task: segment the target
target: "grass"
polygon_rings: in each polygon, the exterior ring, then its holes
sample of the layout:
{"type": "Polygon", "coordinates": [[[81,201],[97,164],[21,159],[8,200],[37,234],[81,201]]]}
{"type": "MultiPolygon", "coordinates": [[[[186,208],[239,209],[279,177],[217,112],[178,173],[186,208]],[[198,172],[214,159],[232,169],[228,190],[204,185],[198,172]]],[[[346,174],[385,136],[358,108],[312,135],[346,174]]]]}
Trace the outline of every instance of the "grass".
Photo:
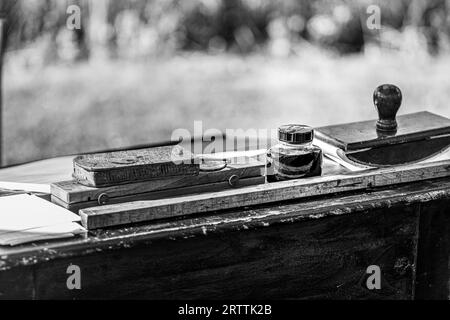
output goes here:
{"type": "Polygon", "coordinates": [[[273,128],[286,123],[301,123],[316,126],[375,118],[376,112],[372,103],[372,94],[375,87],[383,83],[395,83],[402,89],[404,98],[400,113],[428,110],[449,117],[450,85],[450,57],[420,58],[392,53],[335,57],[313,49],[309,49],[295,57],[280,59],[259,55],[247,56],[191,54],[164,59],[131,62],[109,61],[84,63],[73,66],[57,65],[43,68],[27,69],[19,67],[13,55],[7,56],[4,77],[4,158],[6,165],[61,155],[170,139],[172,131],[177,128],[192,130],[194,120],[203,120],[203,129],[248,128],[273,128]]]}

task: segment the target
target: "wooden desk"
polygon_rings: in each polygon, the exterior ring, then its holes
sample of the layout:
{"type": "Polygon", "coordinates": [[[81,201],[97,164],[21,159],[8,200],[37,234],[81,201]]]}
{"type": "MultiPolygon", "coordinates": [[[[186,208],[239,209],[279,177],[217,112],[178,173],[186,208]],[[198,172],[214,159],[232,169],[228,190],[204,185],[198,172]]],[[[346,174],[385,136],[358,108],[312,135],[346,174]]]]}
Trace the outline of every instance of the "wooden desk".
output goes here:
{"type": "MultiPolygon", "coordinates": [[[[342,193],[337,195],[213,213],[170,221],[91,231],[87,237],[10,247],[0,247],[0,298],[55,299],[89,298],[213,299],[228,298],[265,298],[399,299],[426,298],[449,299],[449,267],[450,179],[438,179],[355,193],[342,193]],[[379,265],[382,273],[382,290],[368,290],[366,286],[366,268],[371,265],[379,265]],[[81,290],[67,290],[67,268],[71,263],[81,267],[81,290]]],[[[62,174],[56,170],[58,161],[54,159],[53,173],[31,179],[20,176],[20,167],[0,170],[0,181],[11,178],[18,182],[44,182],[62,174]]],[[[27,176],[47,166],[44,160],[39,165],[28,164],[27,176]]],[[[59,166],[67,172],[64,164],[69,158],[61,158],[59,166]]]]}

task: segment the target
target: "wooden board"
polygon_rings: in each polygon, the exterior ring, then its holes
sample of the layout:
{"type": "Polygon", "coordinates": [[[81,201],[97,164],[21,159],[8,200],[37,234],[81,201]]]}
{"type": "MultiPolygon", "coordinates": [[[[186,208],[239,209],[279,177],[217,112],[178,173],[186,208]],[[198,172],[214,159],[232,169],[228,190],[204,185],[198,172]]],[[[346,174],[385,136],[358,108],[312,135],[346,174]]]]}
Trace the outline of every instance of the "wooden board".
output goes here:
{"type": "Polygon", "coordinates": [[[89,186],[99,187],[139,181],[143,181],[173,176],[178,176],[197,175],[199,171],[199,164],[194,161],[192,154],[182,147],[176,145],[174,146],[166,146],[135,150],[130,150],[83,155],[79,156],[74,159],[74,178],[80,183],[89,186]]]}
{"type": "MultiPolygon", "coordinates": [[[[263,177],[264,163],[255,159],[247,158],[248,163],[236,164],[229,164],[225,169],[214,172],[200,172],[198,176],[149,181],[140,183],[119,185],[110,187],[96,188],[84,186],[72,181],[68,181],[52,184],[52,193],[51,200],[52,202],[77,213],[80,209],[98,206],[98,205],[115,204],[133,201],[144,200],[152,200],[183,196],[184,195],[223,191],[224,190],[249,186],[260,185],[265,183],[265,175],[263,177]],[[233,176],[239,180],[234,179],[234,184],[230,186],[230,178],[233,176]],[[104,195],[108,196],[107,203],[101,203],[104,195]]],[[[324,158],[323,167],[323,171],[324,175],[335,175],[343,172],[343,168],[334,162],[324,158]]]]}
{"type": "MultiPolygon", "coordinates": [[[[170,198],[193,194],[197,194],[209,192],[216,192],[231,189],[257,185],[265,183],[265,176],[255,176],[257,177],[244,178],[240,179],[235,186],[231,186],[228,181],[224,182],[219,182],[200,185],[182,187],[180,188],[171,189],[134,194],[112,198],[108,198],[107,204],[116,204],[141,200],[152,200],[170,198]]],[[[74,203],[68,203],[64,202],[57,197],[51,196],[51,201],[56,204],[61,206],[73,212],[77,213],[80,209],[99,206],[98,200],[74,203]]]]}
{"type": "Polygon", "coordinates": [[[387,136],[382,136],[376,132],[376,120],[367,121],[321,127],[315,130],[315,134],[316,138],[347,151],[358,150],[371,147],[380,147],[393,144],[397,144],[425,139],[434,136],[446,134],[450,134],[450,119],[425,111],[416,113],[408,114],[397,117],[398,128],[395,135],[387,136]]]}
{"type": "Polygon", "coordinates": [[[261,184],[265,183],[264,172],[264,163],[253,159],[247,159],[246,163],[229,163],[226,168],[218,171],[205,172],[201,172],[196,176],[175,177],[163,179],[105,187],[95,188],[82,185],[73,180],[58,182],[51,185],[52,201],[53,202],[77,213],[79,209],[107,204],[117,203],[121,203],[129,201],[158,199],[183,195],[224,190],[234,188],[252,185],[261,184]]]}
{"type": "Polygon", "coordinates": [[[80,215],[84,226],[89,229],[93,229],[132,223],[201,213],[218,210],[270,203],[353,190],[361,190],[390,185],[450,176],[450,160],[364,171],[353,173],[286,181],[233,190],[167,199],[148,201],[137,201],[120,204],[89,208],[80,210],[80,215]]]}
{"type": "Polygon", "coordinates": [[[261,176],[264,168],[264,163],[256,160],[249,160],[249,163],[235,164],[227,164],[227,167],[219,171],[201,172],[195,176],[170,177],[170,178],[110,186],[97,188],[86,186],[79,184],[74,180],[58,182],[51,184],[51,191],[52,195],[69,204],[90,201],[96,201],[101,194],[105,194],[110,198],[151,192],[185,187],[189,186],[227,181],[234,175],[240,178],[261,176]]]}

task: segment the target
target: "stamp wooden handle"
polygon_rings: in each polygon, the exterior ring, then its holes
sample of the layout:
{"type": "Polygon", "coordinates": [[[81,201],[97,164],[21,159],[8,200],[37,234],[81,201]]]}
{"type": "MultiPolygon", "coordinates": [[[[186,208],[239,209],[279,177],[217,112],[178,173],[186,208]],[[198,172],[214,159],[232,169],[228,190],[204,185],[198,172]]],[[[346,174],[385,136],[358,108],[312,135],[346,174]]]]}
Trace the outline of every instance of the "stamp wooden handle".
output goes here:
{"type": "Polygon", "coordinates": [[[376,88],[374,92],[373,97],[374,104],[378,111],[379,119],[376,124],[377,131],[388,132],[396,131],[397,127],[396,114],[400,107],[402,100],[402,94],[400,90],[397,86],[390,84],[384,84],[376,88]]]}

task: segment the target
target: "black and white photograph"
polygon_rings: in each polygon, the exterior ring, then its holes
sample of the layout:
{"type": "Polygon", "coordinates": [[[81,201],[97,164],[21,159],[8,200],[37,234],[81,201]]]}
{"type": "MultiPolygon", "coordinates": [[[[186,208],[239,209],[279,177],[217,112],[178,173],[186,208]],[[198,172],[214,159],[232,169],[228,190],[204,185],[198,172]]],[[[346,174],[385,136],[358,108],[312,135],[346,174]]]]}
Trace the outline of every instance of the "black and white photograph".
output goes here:
{"type": "Polygon", "coordinates": [[[196,319],[249,317],[254,319],[279,317],[284,302],[292,307],[301,301],[360,300],[450,300],[450,0],[0,0],[0,300],[143,300],[163,308],[164,318],[196,319]]]}

